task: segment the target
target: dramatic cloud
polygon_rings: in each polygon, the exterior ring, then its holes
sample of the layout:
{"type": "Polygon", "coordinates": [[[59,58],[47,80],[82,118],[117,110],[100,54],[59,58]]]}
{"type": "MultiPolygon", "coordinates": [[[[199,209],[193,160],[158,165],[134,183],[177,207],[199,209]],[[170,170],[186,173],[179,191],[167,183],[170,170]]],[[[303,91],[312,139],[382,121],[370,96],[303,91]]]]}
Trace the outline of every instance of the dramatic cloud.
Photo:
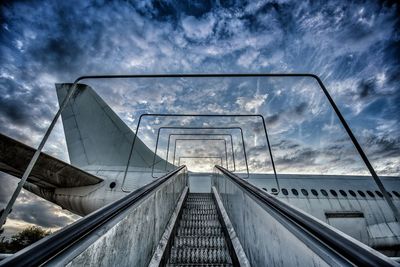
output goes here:
{"type": "MultiPolygon", "coordinates": [[[[54,84],[58,82],[72,82],[79,76],[87,74],[122,73],[216,73],[253,72],[314,73],[320,76],[348,122],[379,175],[400,175],[400,83],[400,10],[398,4],[391,1],[338,2],[332,1],[317,3],[304,1],[170,1],[5,1],[0,8],[0,132],[36,147],[58,108],[54,84]]],[[[264,116],[278,171],[309,173],[365,173],[365,168],[317,84],[311,79],[261,79],[154,80],[88,82],[131,128],[135,128],[139,114],[160,112],[169,113],[260,114],[264,116]]],[[[160,125],[203,125],[243,126],[245,135],[249,165],[253,171],[271,172],[271,166],[262,122],[256,119],[206,120],[199,121],[192,118],[159,120],[155,118],[144,122],[140,132],[141,138],[153,149],[155,145],[154,137],[160,125]]],[[[68,223],[72,217],[45,202],[41,202],[25,192],[28,199],[17,208],[11,219],[17,222],[35,223],[53,229],[68,223]],[[45,214],[28,215],[28,210],[42,210],[45,214]]],[[[68,160],[62,126],[58,123],[44,151],[64,160],[68,160]]],[[[1,176],[1,203],[11,195],[10,177],[1,176]]],[[[238,163],[243,164],[243,151],[238,148],[238,163]]],[[[235,134],[235,144],[239,143],[235,134]]]]}

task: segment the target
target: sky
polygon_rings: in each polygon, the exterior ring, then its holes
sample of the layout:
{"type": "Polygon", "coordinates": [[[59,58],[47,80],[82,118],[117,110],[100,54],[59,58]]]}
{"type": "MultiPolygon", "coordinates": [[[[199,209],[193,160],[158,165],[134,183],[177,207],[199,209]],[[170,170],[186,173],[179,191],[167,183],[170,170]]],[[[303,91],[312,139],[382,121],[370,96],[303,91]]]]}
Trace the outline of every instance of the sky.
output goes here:
{"type": "MultiPolygon", "coordinates": [[[[32,146],[37,147],[58,106],[54,83],[73,82],[76,77],[87,74],[142,73],[313,73],[321,77],[379,175],[400,175],[400,50],[400,10],[395,1],[153,1],[2,1],[0,9],[0,132],[32,146]]],[[[191,112],[263,114],[268,124],[278,172],[310,172],[309,166],[318,173],[365,173],[365,168],[359,160],[326,101],[314,82],[308,79],[291,80],[251,79],[238,80],[226,79],[201,82],[191,80],[173,81],[167,85],[158,81],[151,84],[141,81],[129,83],[134,92],[128,94],[123,84],[113,84],[113,90],[106,90],[107,86],[92,82],[96,90],[127,124],[133,128],[143,110],[150,112],[191,112]]],[[[8,225],[15,225],[13,232],[29,222],[51,229],[56,229],[74,221],[78,217],[24,191],[10,217],[8,225]]],[[[265,171],[265,144],[259,122],[247,125],[248,132],[250,163],[254,170],[265,171]]],[[[59,123],[44,150],[68,162],[62,127],[59,123]]],[[[0,204],[4,206],[18,180],[1,173],[0,204]]],[[[153,129],[144,127],[143,138],[151,143],[153,129]]],[[[162,125],[156,119],[148,125],[162,125]]]]}

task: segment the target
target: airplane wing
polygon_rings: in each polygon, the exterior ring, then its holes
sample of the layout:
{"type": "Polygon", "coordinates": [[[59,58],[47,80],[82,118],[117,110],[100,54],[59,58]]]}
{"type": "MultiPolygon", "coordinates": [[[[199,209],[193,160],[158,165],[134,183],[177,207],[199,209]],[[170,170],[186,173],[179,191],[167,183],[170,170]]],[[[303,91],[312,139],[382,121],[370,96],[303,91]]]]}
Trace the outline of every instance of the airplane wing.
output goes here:
{"type": "MultiPolygon", "coordinates": [[[[32,171],[28,181],[42,188],[64,188],[85,186],[92,185],[99,183],[104,180],[71,165],[48,155],[42,152],[32,171]]],[[[35,149],[0,133],[0,171],[7,173],[20,178],[25,170],[35,151],[35,149]]]]}

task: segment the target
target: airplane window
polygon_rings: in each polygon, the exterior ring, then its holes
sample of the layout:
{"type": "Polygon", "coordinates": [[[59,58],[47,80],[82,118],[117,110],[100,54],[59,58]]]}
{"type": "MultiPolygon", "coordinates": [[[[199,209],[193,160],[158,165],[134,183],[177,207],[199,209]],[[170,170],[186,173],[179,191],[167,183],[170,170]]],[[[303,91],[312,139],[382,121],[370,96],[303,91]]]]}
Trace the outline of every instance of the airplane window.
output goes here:
{"type": "Polygon", "coordinates": [[[276,194],[277,192],[278,194],[278,190],[276,188],[272,188],[271,191],[271,192],[276,194]]]}
{"type": "Polygon", "coordinates": [[[336,191],[331,189],[330,192],[333,196],[337,197],[338,196],[336,191]]]}
{"type": "Polygon", "coordinates": [[[390,197],[392,197],[391,193],[389,192],[387,192],[390,197]]]}
{"type": "Polygon", "coordinates": [[[392,191],[394,195],[398,197],[399,198],[400,198],[400,194],[396,191],[392,191]]]}
{"type": "Polygon", "coordinates": [[[318,196],[318,192],[314,189],[311,189],[311,191],[314,196],[318,196]]]}
{"type": "Polygon", "coordinates": [[[308,196],[308,194],[307,190],[303,189],[301,189],[302,194],[306,196],[308,196]]]}
{"type": "Polygon", "coordinates": [[[354,197],[356,197],[356,193],[352,190],[349,190],[350,195],[354,197]]]}
{"type": "Polygon", "coordinates": [[[322,194],[322,195],[327,196],[328,196],[328,194],[326,190],[322,189],[320,190],[322,194]]]}
{"type": "Polygon", "coordinates": [[[367,194],[372,197],[376,197],[375,196],[371,191],[367,190],[367,194]]]}
{"type": "Polygon", "coordinates": [[[379,191],[375,191],[375,192],[379,197],[383,197],[383,194],[379,191]]]}
{"type": "Polygon", "coordinates": [[[296,189],[292,189],[292,193],[296,196],[298,195],[298,191],[296,189]]]}
{"type": "Polygon", "coordinates": [[[365,197],[366,196],[363,191],[359,190],[357,192],[363,197],[365,197]]]}
{"type": "Polygon", "coordinates": [[[262,188],[263,190],[268,191],[266,188],[262,188]]]}
{"type": "Polygon", "coordinates": [[[347,197],[347,193],[343,190],[339,190],[340,194],[345,197],[347,197]]]}
{"type": "Polygon", "coordinates": [[[282,192],[285,196],[289,194],[288,193],[287,189],[283,188],[282,188],[281,192],[282,190],[282,192]]]}

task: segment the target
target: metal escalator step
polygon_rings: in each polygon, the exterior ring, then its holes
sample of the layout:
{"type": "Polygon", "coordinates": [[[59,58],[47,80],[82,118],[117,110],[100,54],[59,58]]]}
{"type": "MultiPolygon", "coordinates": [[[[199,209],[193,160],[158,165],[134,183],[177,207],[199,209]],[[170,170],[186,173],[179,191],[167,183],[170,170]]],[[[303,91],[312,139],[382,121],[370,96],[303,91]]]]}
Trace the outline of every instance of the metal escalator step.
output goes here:
{"type": "Polygon", "coordinates": [[[170,263],[201,263],[199,264],[206,263],[204,264],[213,263],[229,263],[229,256],[225,249],[203,248],[186,248],[182,249],[174,247],[172,247],[171,252],[170,263]]]}
{"type": "Polygon", "coordinates": [[[191,218],[189,219],[180,221],[179,226],[184,227],[190,228],[191,227],[197,228],[202,227],[220,227],[220,222],[217,220],[196,220],[191,218]]]}
{"type": "Polygon", "coordinates": [[[201,227],[197,228],[191,227],[179,227],[177,232],[178,236],[222,236],[223,234],[221,226],[217,226],[219,227],[201,227]]]}
{"type": "Polygon", "coordinates": [[[188,263],[190,264],[168,264],[165,266],[170,267],[229,267],[234,265],[228,263],[226,264],[192,264],[188,263]]]}
{"type": "Polygon", "coordinates": [[[185,208],[188,209],[198,209],[202,210],[207,209],[205,210],[210,209],[216,209],[216,208],[215,204],[197,204],[187,203],[186,205],[185,203],[185,208]]]}
{"type": "Polygon", "coordinates": [[[214,209],[207,209],[209,210],[203,209],[184,209],[183,211],[183,215],[212,215],[217,214],[216,210],[214,209]]]}
{"type": "Polygon", "coordinates": [[[214,214],[182,214],[182,220],[197,220],[201,221],[218,220],[218,214],[216,213],[214,214]]]}
{"type": "Polygon", "coordinates": [[[185,207],[192,207],[196,208],[200,206],[212,206],[214,209],[215,205],[215,204],[211,202],[207,201],[194,201],[192,202],[187,202],[185,203],[185,207]]]}
{"type": "Polygon", "coordinates": [[[209,197],[211,198],[205,197],[188,197],[187,200],[188,202],[201,201],[209,202],[213,202],[213,198],[209,197]]]}
{"type": "Polygon", "coordinates": [[[200,198],[209,199],[213,199],[213,196],[210,194],[194,194],[190,193],[192,194],[188,195],[188,199],[193,198],[200,198]]]}
{"type": "Polygon", "coordinates": [[[232,266],[232,262],[230,257],[220,221],[218,217],[217,209],[211,194],[194,194],[190,193],[187,198],[183,208],[181,216],[172,245],[167,266],[183,266],[187,267],[192,266],[232,266]]]}
{"type": "Polygon", "coordinates": [[[226,246],[225,239],[223,236],[212,236],[208,237],[202,236],[176,236],[174,242],[174,246],[178,248],[186,248],[190,247],[195,248],[199,247],[216,248],[223,248],[226,246]]]}

